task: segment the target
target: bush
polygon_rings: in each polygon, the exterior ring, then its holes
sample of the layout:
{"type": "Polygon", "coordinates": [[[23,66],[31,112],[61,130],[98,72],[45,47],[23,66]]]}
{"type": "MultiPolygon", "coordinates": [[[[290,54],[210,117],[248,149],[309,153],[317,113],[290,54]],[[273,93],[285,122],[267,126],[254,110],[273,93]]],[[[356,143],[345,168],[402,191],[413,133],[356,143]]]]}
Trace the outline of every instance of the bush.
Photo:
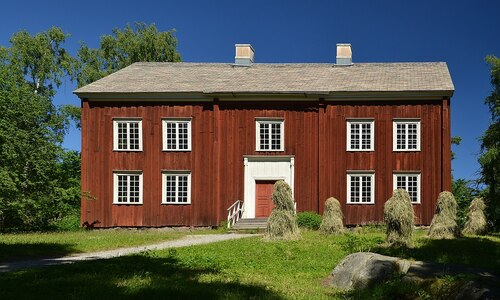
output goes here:
{"type": "Polygon", "coordinates": [[[50,228],[54,230],[61,231],[76,231],[81,230],[80,217],[80,216],[79,212],[76,212],[69,214],[56,221],[52,222],[50,228]]]}
{"type": "Polygon", "coordinates": [[[459,236],[460,234],[459,227],[457,223],[457,204],[452,192],[444,191],[439,194],[436,206],[436,213],[432,219],[430,228],[429,233],[429,237],[435,239],[451,239],[459,236]]]}
{"type": "Polygon", "coordinates": [[[343,215],[339,201],[333,197],[331,197],[326,200],[325,205],[325,209],[323,215],[323,220],[320,226],[321,232],[328,234],[332,234],[341,233],[343,230],[343,215]]]}
{"type": "Polygon", "coordinates": [[[294,206],[294,202],[290,186],[284,181],[280,180],[275,183],[272,198],[275,206],[272,211],[267,223],[267,226],[265,235],[265,239],[269,240],[284,239],[289,240],[298,239],[300,235],[299,229],[297,223],[294,206]]]}
{"type": "Polygon", "coordinates": [[[462,233],[467,234],[473,234],[478,235],[483,234],[487,232],[487,220],[485,214],[486,206],[482,198],[475,198],[471,203],[468,210],[467,216],[467,220],[463,229],[462,233]]]}
{"type": "Polygon", "coordinates": [[[318,230],[322,222],[322,217],[318,214],[314,212],[305,211],[307,212],[303,212],[297,213],[297,223],[299,227],[306,228],[314,230],[318,230]]]}
{"type": "Polygon", "coordinates": [[[386,241],[389,245],[402,246],[410,246],[412,241],[414,222],[414,216],[413,209],[410,197],[407,191],[403,189],[395,189],[393,195],[384,205],[384,221],[387,227],[386,234],[386,241]]]}

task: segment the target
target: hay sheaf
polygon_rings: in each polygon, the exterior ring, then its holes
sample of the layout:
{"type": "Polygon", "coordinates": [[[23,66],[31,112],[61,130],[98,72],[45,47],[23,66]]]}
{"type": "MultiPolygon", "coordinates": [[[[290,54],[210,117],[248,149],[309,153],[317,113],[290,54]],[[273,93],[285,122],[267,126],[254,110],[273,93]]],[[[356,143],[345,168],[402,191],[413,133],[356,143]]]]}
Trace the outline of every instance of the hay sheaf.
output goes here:
{"type": "Polygon", "coordinates": [[[410,197],[407,191],[403,189],[397,189],[393,192],[393,196],[384,204],[384,221],[387,227],[386,234],[386,241],[389,245],[400,246],[411,246],[414,227],[414,213],[410,197]]]}
{"type": "Polygon", "coordinates": [[[468,210],[466,223],[462,232],[464,234],[468,234],[479,235],[487,233],[487,221],[485,213],[486,206],[482,198],[475,198],[471,203],[468,210]]]}
{"type": "Polygon", "coordinates": [[[439,194],[436,206],[436,213],[432,219],[430,229],[428,234],[430,238],[437,239],[452,239],[460,235],[459,227],[457,221],[457,204],[455,198],[451,192],[444,191],[439,194]]]}
{"type": "Polygon", "coordinates": [[[342,233],[344,229],[343,220],[344,217],[341,208],[340,202],[334,197],[331,197],[326,200],[325,205],[325,210],[324,210],[322,222],[319,229],[322,233],[329,234],[338,234],[342,233]]]}
{"type": "Polygon", "coordinates": [[[272,198],[275,208],[295,212],[294,201],[292,194],[292,191],[289,185],[284,181],[280,180],[275,183],[272,198]]]}
{"type": "Polygon", "coordinates": [[[300,238],[300,233],[297,222],[292,194],[290,186],[285,181],[277,181],[274,186],[274,191],[272,197],[273,202],[275,206],[272,211],[267,223],[266,232],[264,238],[267,240],[294,240],[300,238]]]}

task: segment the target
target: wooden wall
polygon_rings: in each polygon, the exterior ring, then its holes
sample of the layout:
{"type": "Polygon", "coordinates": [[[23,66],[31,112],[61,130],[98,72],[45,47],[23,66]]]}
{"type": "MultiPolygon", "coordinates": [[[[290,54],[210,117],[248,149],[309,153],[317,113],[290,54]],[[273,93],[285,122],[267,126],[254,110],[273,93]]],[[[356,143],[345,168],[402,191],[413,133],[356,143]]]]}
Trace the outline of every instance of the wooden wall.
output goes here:
{"type": "Polygon", "coordinates": [[[82,191],[93,197],[82,197],[82,222],[99,222],[96,226],[104,227],[121,226],[175,226],[180,225],[203,226],[217,225],[226,218],[226,209],[237,199],[243,199],[244,187],[243,155],[295,155],[295,197],[299,211],[314,211],[322,213],[325,199],[330,196],[338,198],[342,203],[347,225],[382,221],[383,203],[391,196],[393,171],[421,171],[422,194],[421,204],[413,205],[420,224],[430,224],[438,192],[451,189],[451,176],[449,136],[449,101],[333,102],[318,101],[302,102],[228,102],[215,100],[211,102],[121,102],[82,101],[82,191]],[[162,152],[161,120],[165,117],[192,117],[192,152],[162,152]],[[114,117],[142,117],[143,135],[143,152],[113,152],[112,121],[114,117]],[[113,205],[113,170],[143,170],[143,205],[113,205]],[[161,205],[161,170],[191,170],[191,205],[161,205]],[[256,152],[255,147],[255,119],[259,117],[282,117],[285,123],[285,152],[256,152]],[[346,205],[346,170],[375,170],[376,196],[374,205],[346,205]],[[421,151],[396,153],[392,151],[392,118],[421,118],[421,151]],[[346,118],[373,118],[375,122],[375,152],[346,152],[346,118]]]}

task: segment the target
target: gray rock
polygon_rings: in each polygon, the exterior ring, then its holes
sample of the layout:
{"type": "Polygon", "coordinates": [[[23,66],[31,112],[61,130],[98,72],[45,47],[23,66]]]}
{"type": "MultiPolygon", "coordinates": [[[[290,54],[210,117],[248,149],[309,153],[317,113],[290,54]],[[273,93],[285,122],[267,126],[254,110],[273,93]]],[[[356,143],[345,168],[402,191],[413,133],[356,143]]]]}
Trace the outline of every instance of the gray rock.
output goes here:
{"type": "Polygon", "coordinates": [[[342,290],[366,288],[376,283],[382,282],[391,278],[393,274],[398,273],[406,274],[411,264],[408,260],[367,252],[358,252],[347,256],[336,266],[325,282],[326,285],[342,290]]]}

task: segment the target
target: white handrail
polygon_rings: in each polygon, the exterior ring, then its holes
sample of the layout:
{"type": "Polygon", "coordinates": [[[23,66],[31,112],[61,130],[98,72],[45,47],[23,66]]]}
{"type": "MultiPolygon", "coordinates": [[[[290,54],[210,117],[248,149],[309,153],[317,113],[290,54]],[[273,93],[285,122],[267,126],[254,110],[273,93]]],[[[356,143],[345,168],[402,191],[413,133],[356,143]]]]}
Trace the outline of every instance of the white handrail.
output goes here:
{"type": "Polygon", "coordinates": [[[244,211],[243,201],[239,200],[237,200],[226,210],[228,211],[227,224],[228,228],[231,228],[241,217],[244,211]]]}

